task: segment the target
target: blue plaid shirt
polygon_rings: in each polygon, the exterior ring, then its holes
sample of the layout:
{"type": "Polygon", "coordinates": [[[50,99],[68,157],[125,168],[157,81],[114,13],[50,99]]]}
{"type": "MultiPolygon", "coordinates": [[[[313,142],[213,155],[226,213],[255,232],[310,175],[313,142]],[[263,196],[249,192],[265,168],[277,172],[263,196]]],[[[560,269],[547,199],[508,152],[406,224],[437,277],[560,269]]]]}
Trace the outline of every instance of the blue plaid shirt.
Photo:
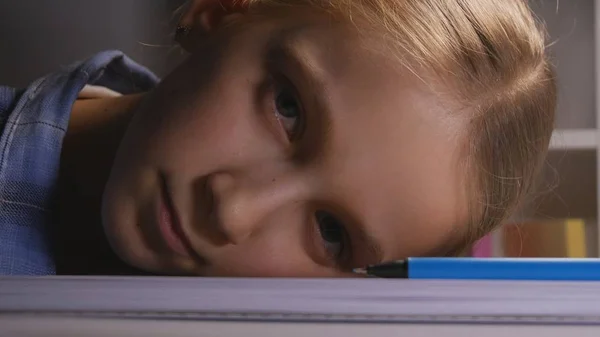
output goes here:
{"type": "Polygon", "coordinates": [[[137,64],[118,51],[108,51],[97,54],[85,62],[77,63],[58,72],[50,74],[30,84],[27,88],[19,90],[0,86],[0,275],[44,275],[55,274],[55,266],[49,237],[53,219],[53,201],[57,183],[62,142],[68,126],[72,106],[85,84],[103,86],[123,94],[128,94],[150,90],[158,84],[158,78],[148,70],[137,64]]]}

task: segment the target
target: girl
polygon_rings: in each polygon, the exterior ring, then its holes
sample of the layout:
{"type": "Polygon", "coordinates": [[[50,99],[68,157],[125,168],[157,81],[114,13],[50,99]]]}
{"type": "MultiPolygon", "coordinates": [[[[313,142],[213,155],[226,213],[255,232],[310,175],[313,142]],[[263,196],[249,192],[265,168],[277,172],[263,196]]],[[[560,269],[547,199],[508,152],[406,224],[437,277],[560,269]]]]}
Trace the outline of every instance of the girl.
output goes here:
{"type": "Polygon", "coordinates": [[[0,144],[0,274],[116,274],[145,272],[175,275],[231,276],[348,276],[351,268],[409,256],[456,255],[499,224],[531,188],[549,145],[556,101],[554,74],[546,56],[544,35],[523,0],[193,0],[187,7],[177,31],[177,40],[190,57],[160,83],[155,76],[117,51],[102,52],[86,61],[40,79],[23,90],[0,88],[0,110],[3,122],[0,144]]]}

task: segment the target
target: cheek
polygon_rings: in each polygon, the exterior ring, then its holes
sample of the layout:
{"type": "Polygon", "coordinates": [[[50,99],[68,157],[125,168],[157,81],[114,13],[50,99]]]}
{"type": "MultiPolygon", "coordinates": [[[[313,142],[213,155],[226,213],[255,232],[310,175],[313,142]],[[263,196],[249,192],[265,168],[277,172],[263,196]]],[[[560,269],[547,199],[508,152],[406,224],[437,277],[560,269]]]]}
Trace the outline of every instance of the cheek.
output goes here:
{"type": "Polygon", "coordinates": [[[297,219],[294,215],[286,212],[279,212],[256,224],[255,233],[239,245],[232,245],[213,251],[211,255],[211,266],[206,272],[205,276],[271,277],[330,277],[339,276],[334,269],[316,263],[309,252],[315,249],[313,240],[305,223],[301,221],[293,221],[297,219]]]}
{"type": "Polygon", "coordinates": [[[231,247],[217,256],[213,261],[213,265],[207,272],[205,276],[262,277],[317,277],[332,276],[332,270],[316,264],[311,260],[298,242],[292,242],[275,238],[272,240],[257,240],[252,243],[249,242],[239,246],[231,247]]]}
{"type": "MultiPolygon", "coordinates": [[[[226,164],[228,158],[235,158],[256,137],[257,127],[257,108],[255,100],[255,82],[239,76],[235,77],[227,73],[222,73],[212,79],[211,84],[193,92],[186,92],[184,88],[177,92],[164,88],[148,101],[148,110],[139,112],[140,118],[136,118],[132,127],[133,138],[138,139],[139,145],[136,150],[140,150],[150,165],[156,166],[165,171],[175,171],[179,173],[186,171],[197,171],[198,164],[210,163],[217,166],[226,164]]],[[[185,79],[180,79],[180,83],[186,83],[185,79]]]]}
{"type": "Polygon", "coordinates": [[[258,89],[265,76],[263,64],[263,53],[269,34],[251,34],[245,30],[241,32],[231,33],[224,32],[218,39],[212,39],[204,44],[181,65],[172,72],[151,95],[132,121],[130,132],[129,152],[133,155],[144,158],[144,165],[151,165],[167,171],[192,170],[198,165],[204,163],[219,165],[221,159],[238,155],[255,131],[258,89]]]}

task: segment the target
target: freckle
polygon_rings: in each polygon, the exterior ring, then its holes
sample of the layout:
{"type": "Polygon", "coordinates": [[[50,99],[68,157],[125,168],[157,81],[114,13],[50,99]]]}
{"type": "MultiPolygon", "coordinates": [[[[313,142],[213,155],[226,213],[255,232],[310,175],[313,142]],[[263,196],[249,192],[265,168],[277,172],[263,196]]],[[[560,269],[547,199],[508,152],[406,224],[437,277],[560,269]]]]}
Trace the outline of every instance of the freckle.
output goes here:
{"type": "Polygon", "coordinates": [[[276,180],[276,178],[274,178],[273,177],[272,182],[275,182],[276,180]]]}

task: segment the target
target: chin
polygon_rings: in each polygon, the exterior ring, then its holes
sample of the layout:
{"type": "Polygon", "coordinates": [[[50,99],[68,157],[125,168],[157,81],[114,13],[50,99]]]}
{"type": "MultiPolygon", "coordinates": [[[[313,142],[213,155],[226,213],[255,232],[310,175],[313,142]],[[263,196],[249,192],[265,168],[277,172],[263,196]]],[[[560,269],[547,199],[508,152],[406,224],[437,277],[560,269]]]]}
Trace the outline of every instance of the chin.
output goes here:
{"type": "Polygon", "coordinates": [[[156,254],[149,249],[140,235],[132,205],[126,202],[121,202],[117,196],[113,197],[109,191],[104,192],[102,207],[102,222],[105,235],[111,248],[120,259],[132,267],[141,269],[145,271],[155,272],[160,269],[156,254]]]}
{"type": "Polygon", "coordinates": [[[104,226],[107,239],[112,249],[121,260],[132,267],[140,269],[144,271],[158,273],[163,271],[162,263],[161,262],[156,254],[139,242],[135,242],[130,236],[124,235],[124,231],[120,230],[118,226],[112,226],[112,224],[105,224],[104,226]]]}
{"type": "Polygon", "coordinates": [[[152,256],[148,250],[143,247],[136,245],[129,244],[119,237],[115,237],[115,235],[107,233],[108,240],[113,250],[121,260],[133,267],[148,271],[156,271],[157,268],[156,263],[152,263],[152,256]]]}

